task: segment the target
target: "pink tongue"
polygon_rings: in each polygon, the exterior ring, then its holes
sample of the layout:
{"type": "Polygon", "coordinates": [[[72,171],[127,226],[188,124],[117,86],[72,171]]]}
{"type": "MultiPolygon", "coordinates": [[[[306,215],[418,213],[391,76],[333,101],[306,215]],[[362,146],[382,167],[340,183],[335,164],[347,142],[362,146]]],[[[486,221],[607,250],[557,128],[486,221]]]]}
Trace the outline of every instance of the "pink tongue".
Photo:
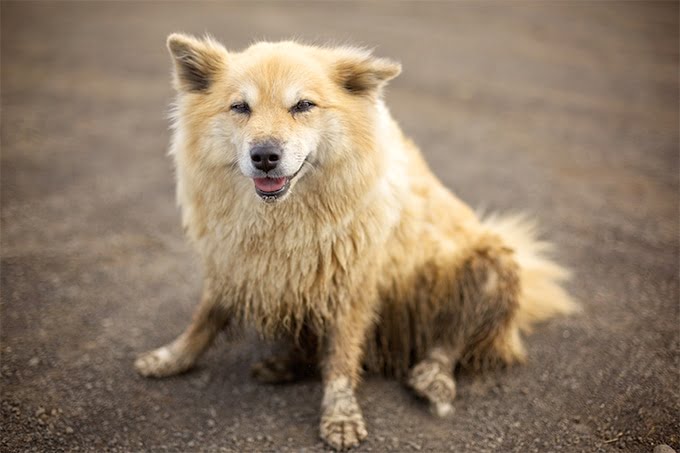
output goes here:
{"type": "Polygon", "coordinates": [[[254,183],[256,188],[262,192],[275,192],[283,188],[286,182],[285,176],[280,178],[254,178],[254,183]]]}

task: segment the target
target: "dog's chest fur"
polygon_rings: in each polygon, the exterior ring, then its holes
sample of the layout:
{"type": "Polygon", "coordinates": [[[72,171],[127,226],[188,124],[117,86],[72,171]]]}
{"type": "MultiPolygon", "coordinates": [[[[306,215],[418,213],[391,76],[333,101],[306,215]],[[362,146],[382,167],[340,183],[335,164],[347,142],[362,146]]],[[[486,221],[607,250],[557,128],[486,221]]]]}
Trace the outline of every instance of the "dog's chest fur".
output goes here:
{"type": "Polygon", "coordinates": [[[193,238],[206,263],[210,275],[221,280],[216,283],[224,295],[223,304],[234,312],[236,319],[254,326],[267,336],[298,329],[304,324],[317,325],[320,329],[341,310],[357,304],[376,304],[376,280],[384,263],[375,261],[377,247],[382,247],[391,235],[398,218],[394,204],[384,200],[380,203],[363,203],[346,212],[331,212],[307,198],[304,203],[294,198],[274,205],[265,204],[253,196],[251,187],[227,187],[212,176],[199,192],[190,188],[196,183],[189,178],[180,185],[188,192],[180,195],[186,229],[193,238]],[[358,301],[357,294],[364,296],[358,301]]]}

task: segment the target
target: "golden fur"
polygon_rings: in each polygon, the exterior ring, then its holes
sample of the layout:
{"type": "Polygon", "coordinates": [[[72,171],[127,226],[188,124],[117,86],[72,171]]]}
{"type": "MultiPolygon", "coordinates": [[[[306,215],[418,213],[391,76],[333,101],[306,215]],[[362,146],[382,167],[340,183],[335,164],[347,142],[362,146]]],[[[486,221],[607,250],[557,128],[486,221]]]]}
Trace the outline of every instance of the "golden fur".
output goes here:
{"type": "Polygon", "coordinates": [[[458,363],[478,367],[524,359],[518,330],[555,314],[571,312],[576,306],[560,286],[567,272],[544,256],[546,245],[536,240],[531,223],[519,217],[481,219],[437,180],[412,142],[405,138],[381,99],[384,84],[399,74],[400,65],[354,48],[322,48],[290,42],[255,44],[242,53],[229,52],[210,38],[200,40],[175,34],[167,42],[175,64],[174,84],[179,93],[173,116],[174,137],[170,151],[176,163],[177,191],[184,229],[202,257],[206,275],[203,300],[189,329],[171,344],[141,357],[135,365],[143,375],[162,376],[183,371],[191,366],[226,324],[251,324],[264,335],[290,339],[291,356],[261,365],[254,371],[266,380],[292,378],[299,364],[320,362],[324,383],[321,437],[334,448],[352,447],[367,435],[354,393],[362,363],[371,369],[406,378],[412,368],[410,386],[433,404],[440,415],[447,412],[455,391],[451,369],[458,363]],[[274,140],[284,148],[281,166],[299,167],[282,199],[261,199],[253,188],[246,149],[262,140],[274,140]],[[294,114],[290,106],[302,98],[314,100],[314,109],[294,114]],[[229,108],[236,102],[247,102],[251,112],[244,116],[229,108]]]}

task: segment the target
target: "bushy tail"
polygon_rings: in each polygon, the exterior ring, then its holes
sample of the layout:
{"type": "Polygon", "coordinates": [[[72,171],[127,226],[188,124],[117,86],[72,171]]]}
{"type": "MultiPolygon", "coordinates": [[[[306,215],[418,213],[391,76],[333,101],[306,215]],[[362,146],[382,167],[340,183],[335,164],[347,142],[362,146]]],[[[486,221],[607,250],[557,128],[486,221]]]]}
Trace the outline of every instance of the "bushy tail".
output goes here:
{"type": "Polygon", "coordinates": [[[570,274],[568,270],[551,260],[548,255],[552,248],[551,244],[538,239],[536,223],[523,215],[513,215],[505,216],[491,215],[483,218],[482,222],[485,227],[502,238],[505,243],[514,250],[520,269],[521,292],[520,297],[520,306],[517,319],[517,327],[526,332],[530,331],[533,324],[557,315],[576,312],[579,308],[577,304],[561,286],[568,279],[570,274]]]}

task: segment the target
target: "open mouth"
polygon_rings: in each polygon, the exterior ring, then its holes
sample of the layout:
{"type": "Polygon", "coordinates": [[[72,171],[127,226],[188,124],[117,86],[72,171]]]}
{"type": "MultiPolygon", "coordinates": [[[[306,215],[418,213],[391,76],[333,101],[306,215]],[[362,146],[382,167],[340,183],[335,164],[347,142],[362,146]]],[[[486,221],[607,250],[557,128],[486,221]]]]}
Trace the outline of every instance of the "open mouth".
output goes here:
{"type": "Polygon", "coordinates": [[[293,178],[285,177],[281,177],[275,178],[266,177],[262,178],[253,178],[256,192],[260,197],[266,201],[273,201],[285,194],[288,190],[290,186],[290,180],[293,178]]]}
{"type": "Polygon", "coordinates": [[[299,168],[293,175],[286,177],[263,177],[253,178],[256,193],[265,201],[270,202],[275,201],[287,193],[290,188],[292,182],[302,170],[305,162],[299,168]]]}
{"type": "Polygon", "coordinates": [[[263,178],[253,178],[253,182],[255,183],[255,192],[265,201],[276,201],[287,193],[292,181],[298,176],[304,167],[306,162],[306,159],[293,175],[278,177],[266,176],[263,178]]]}

